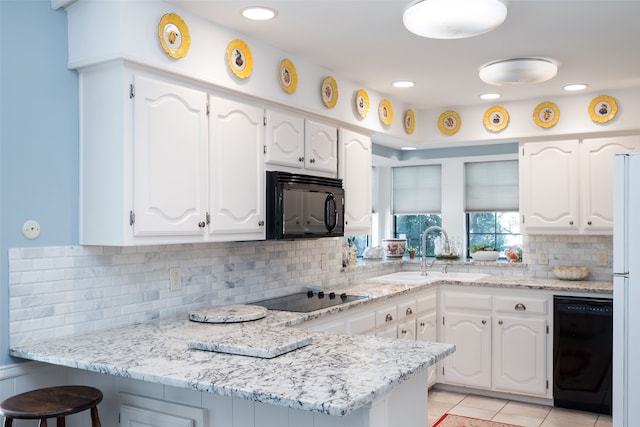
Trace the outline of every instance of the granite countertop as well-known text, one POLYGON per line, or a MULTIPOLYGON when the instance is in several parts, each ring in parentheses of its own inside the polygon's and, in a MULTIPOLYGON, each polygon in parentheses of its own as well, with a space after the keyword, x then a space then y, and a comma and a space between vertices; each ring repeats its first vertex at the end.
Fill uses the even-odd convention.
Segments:
POLYGON ((269 312, 265 318, 245 323, 219 324, 193 322, 186 319, 163 320, 102 332, 12 347, 9 352, 14 356, 64 366, 250 400, 333 415, 345 415, 372 402, 376 398, 455 351, 454 345, 366 336, 344 336, 338 334, 295 329, 311 338, 309 345, 270 359, 190 349, 187 343, 192 340, 207 340, 213 336, 230 335, 258 340, 262 337, 267 338, 275 333, 291 334, 291 328, 284 326, 300 315, 286 312, 269 312))
POLYGON ((495 287, 576 292, 612 293, 612 282, 574 282, 554 280, 517 279, 489 277, 473 283, 441 280, 426 285, 382 284, 370 280, 334 288, 351 294, 368 295, 369 299, 308 313, 269 311, 264 318, 243 323, 219 324, 192 322, 186 318, 163 320, 102 332, 42 342, 22 344, 10 347, 10 354, 17 357, 162 384, 334 415, 345 415, 369 403, 398 384, 455 351, 454 345, 366 336, 345 336, 327 332, 295 330, 310 339, 302 348, 271 358, 252 357, 189 348, 189 341, 207 341, 220 336, 232 337, 236 342, 255 342, 280 333, 291 334, 290 326, 330 314, 344 311, 372 302, 443 284, 449 284, 473 287, 495 287))

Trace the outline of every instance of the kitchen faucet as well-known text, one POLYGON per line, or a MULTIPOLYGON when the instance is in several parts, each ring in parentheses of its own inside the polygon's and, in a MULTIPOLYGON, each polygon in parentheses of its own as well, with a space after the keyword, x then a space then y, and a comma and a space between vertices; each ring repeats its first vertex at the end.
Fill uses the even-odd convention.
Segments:
POLYGON ((429 226, 421 236, 422 245, 421 254, 421 275, 426 276, 428 271, 433 265, 435 263, 436 257, 434 259, 430 264, 427 263, 426 256, 426 239, 428 234, 432 231, 439 231, 443 234, 445 241, 444 253, 447 254, 450 252, 450 245, 448 235, 446 231, 442 227, 438 226, 429 226))

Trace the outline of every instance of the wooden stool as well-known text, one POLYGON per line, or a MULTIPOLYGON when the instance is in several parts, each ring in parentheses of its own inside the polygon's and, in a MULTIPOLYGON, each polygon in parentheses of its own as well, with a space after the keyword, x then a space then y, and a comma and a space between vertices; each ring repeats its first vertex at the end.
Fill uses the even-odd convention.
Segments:
POLYGON ((102 392, 96 388, 85 386, 61 386, 34 390, 11 397, 0 403, 0 412, 5 416, 4 427, 11 427, 14 419, 39 419, 39 426, 47 427, 47 418, 57 418, 57 427, 65 427, 65 416, 77 413, 90 409, 91 413, 92 427, 101 427, 97 407, 103 398, 102 392))

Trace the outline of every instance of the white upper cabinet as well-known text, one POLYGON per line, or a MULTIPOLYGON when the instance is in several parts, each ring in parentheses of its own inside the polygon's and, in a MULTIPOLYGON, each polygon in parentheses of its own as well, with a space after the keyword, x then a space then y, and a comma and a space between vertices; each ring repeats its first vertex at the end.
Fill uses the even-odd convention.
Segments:
POLYGON ((372 149, 370 137, 344 129, 339 129, 339 138, 340 156, 338 177, 342 179, 345 190, 345 234, 356 235, 371 234, 372 188, 371 184, 372 174, 372 149))
POLYGON ((305 148, 304 133, 304 117, 292 113, 268 109, 266 112, 266 137, 265 162, 270 165, 284 166, 294 168, 302 168, 304 165, 305 148))
POLYGON ((133 226, 133 236, 184 235, 202 235, 198 225, 205 218, 206 206, 206 182, 202 179, 207 168, 206 161, 207 122, 206 117, 206 94, 201 91, 175 85, 161 80, 136 74, 134 78, 135 95, 133 99, 133 211, 135 215, 133 226))
POLYGON ((294 113, 269 109, 266 113, 266 126, 265 161, 269 170, 280 170, 295 173, 299 173, 331 177, 335 177, 337 173, 338 150, 337 141, 337 131, 336 127, 303 118, 302 116, 294 113))
POLYGON ((640 151, 640 136, 626 136, 622 137, 583 139, 581 150, 581 160, 582 208, 582 227, 585 233, 598 233, 605 232, 611 235, 613 227, 613 170, 615 154, 640 151))
POLYGON ((228 240, 265 239, 265 178, 263 152, 264 138, 264 108, 219 97, 209 96, 210 111, 209 186, 210 222, 208 227, 212 240, 228 240))
POLYGON ((611 234, 613 221, 613 158, 615 154, 640 150, 640 137, 634 136, 571 140, 525 143, 521 145, 520 178, 520 208, 523 232, 531 234, 559 233, 564 234, 611 234))
POLYGON ((523 228, 528 232, 547 229, 562 230, 569 232, 577 232, 579 228, 578 211, 579 207, 578 140, 573 140, 560 141, 528 143, 521 146, 521 160, 519 165, 520 207, 523 228))

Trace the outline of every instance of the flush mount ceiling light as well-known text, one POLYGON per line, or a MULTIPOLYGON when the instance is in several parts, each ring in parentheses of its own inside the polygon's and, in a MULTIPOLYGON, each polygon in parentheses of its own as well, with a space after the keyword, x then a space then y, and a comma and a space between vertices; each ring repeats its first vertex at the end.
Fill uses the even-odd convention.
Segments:
POLYGON ((550 60, 541 58, 516 58, 498 61, 482 66, 479 71, 479 76, 481 80, 489 84, 496 85, 508 85, 534 83, 542 82, 553 78, 557 73, 558 68, 556 64, 550 60))
POLYGON ((241 11, 243 16, 248 19, 261 21, 273 19, 276 15, 276 11, 265 7, 250 7, 241 11))
POLYGON ((564 86, 564 90, 567 91, 578 91, 586 89, 588 86, 587 84, 581 83, 574 83, 576 84, 571 84, 564 86))
POLYGON ((501 94, 495 93, 488 93, 480 95, 480 98, 484 100, 492 100, 499 99, 501 96, 501 94))
POLYGON ((421 0, 410 5, 404 10, 403 17, 404 26, 411 32, 419 36, 440 39, 459 39, 479 35, 494 29, 503 23, 507 15, 507 7, 501 0, 421 0))

